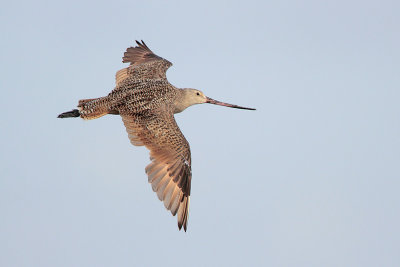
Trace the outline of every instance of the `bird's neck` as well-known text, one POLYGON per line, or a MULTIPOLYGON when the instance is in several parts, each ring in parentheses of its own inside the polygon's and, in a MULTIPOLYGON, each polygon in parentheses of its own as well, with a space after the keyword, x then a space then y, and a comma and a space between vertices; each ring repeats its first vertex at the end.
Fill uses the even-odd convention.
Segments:
POLYGON ((183 111, 190 106, 194 104, 192 103, 191 103, 187 96, 187 91, 184 89, 178 89, 178 94, 174 102, 174 114, 179 113, 183 111))

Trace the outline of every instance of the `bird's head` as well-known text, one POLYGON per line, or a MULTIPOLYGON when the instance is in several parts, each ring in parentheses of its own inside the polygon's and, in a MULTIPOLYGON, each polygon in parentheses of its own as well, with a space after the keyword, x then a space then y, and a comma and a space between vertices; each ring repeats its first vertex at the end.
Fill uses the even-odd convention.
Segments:
POLYGON ((184 101, 191 105, 206 103, 207 102, 207 98, 204 94, 204 93, 199 90, 195 89, 187 88, 185 89, 184 90, 185 94, 184 95, 184 101))
POLYGON ((202 92, 200 90, 187 88, 188 89, 184 89, 184 101, 186 105, 185 104, 186 107, 197 104, 207 103, 224 106, 234 108, 250 110, 256 110, 253 108, 249 108, 236 105, 222 102, 213 99, 208 97, 202 92))

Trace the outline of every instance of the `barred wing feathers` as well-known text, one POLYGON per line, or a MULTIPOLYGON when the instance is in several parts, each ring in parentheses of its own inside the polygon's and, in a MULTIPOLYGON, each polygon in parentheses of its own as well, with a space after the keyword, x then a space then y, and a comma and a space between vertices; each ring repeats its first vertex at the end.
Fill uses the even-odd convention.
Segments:
POLYGON ((164 202, 165 207, 171 212, 173 216, 178 215, 178 226, 180 230, 183 227, 186 232, 187 226, 190 198, 191 176, 191 157, 189 144, 181 132, 174 118, 172 112, 157 112, 159 113, 135 114, 121 114, 125 126, 130 140, 132 144, 137 146, 144 145, 150 150, 150 155, 151 163, 146 167, 149 183, 151 183, 153 191, 156 192, 159 199, 164 202))
POLYGON ((133 47, 129 47, 124 54, 123 59, 123 63, 130 63, 130 67, 122 69, 116 73, 116 80, 117 86, 130 77, 141 79, 145 78, 150 79, 166 79, 166 72, 169 67, 173 65, 171 62, 158 56, 151 51, 143 41, 139 42, 136 40, 137 46, 133 47))

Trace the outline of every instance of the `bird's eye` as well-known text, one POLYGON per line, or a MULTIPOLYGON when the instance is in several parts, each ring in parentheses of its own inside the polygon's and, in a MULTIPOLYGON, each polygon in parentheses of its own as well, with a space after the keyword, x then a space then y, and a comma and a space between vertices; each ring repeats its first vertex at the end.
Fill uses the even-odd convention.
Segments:
POLYGON ((200 93, 199 92, 195 93, 198 95, 196 96, 200 96, 200 93))

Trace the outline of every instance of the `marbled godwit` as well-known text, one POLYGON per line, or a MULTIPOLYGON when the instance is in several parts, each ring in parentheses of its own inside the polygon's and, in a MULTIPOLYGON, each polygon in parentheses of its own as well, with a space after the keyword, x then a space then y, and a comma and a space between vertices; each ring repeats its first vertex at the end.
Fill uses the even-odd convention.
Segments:
POLYGON ((256 109, 243 107, 217 101, 206 96, 199 90, 186 88, 182 89, 177 88, 170 84, 166 77, 166 71, 173 64, 154 54, 145 43, 136 41, 138 46, 128 48, 123 57, 123 63, 130 63, 129 67, 119 70, 116 74, 116 88, 105 97, 80 100, 77 109, 60 114, 58 118, 80 117, 86 120, 95 119, 108 114, 120 115, 126 128, 131 143, 136 146, 146 146, 150 151, 151 162, 145 169, 153 189, 165 206, 174 216, 178 213, 178 227, 187 230, 187 224, 190 200, 191 176, 191 156, 189 144, 181 132, 174 118, 174 114, 181 112, 191 105, 205 103, 209 103, 228 107, 252 110, 256 109))

